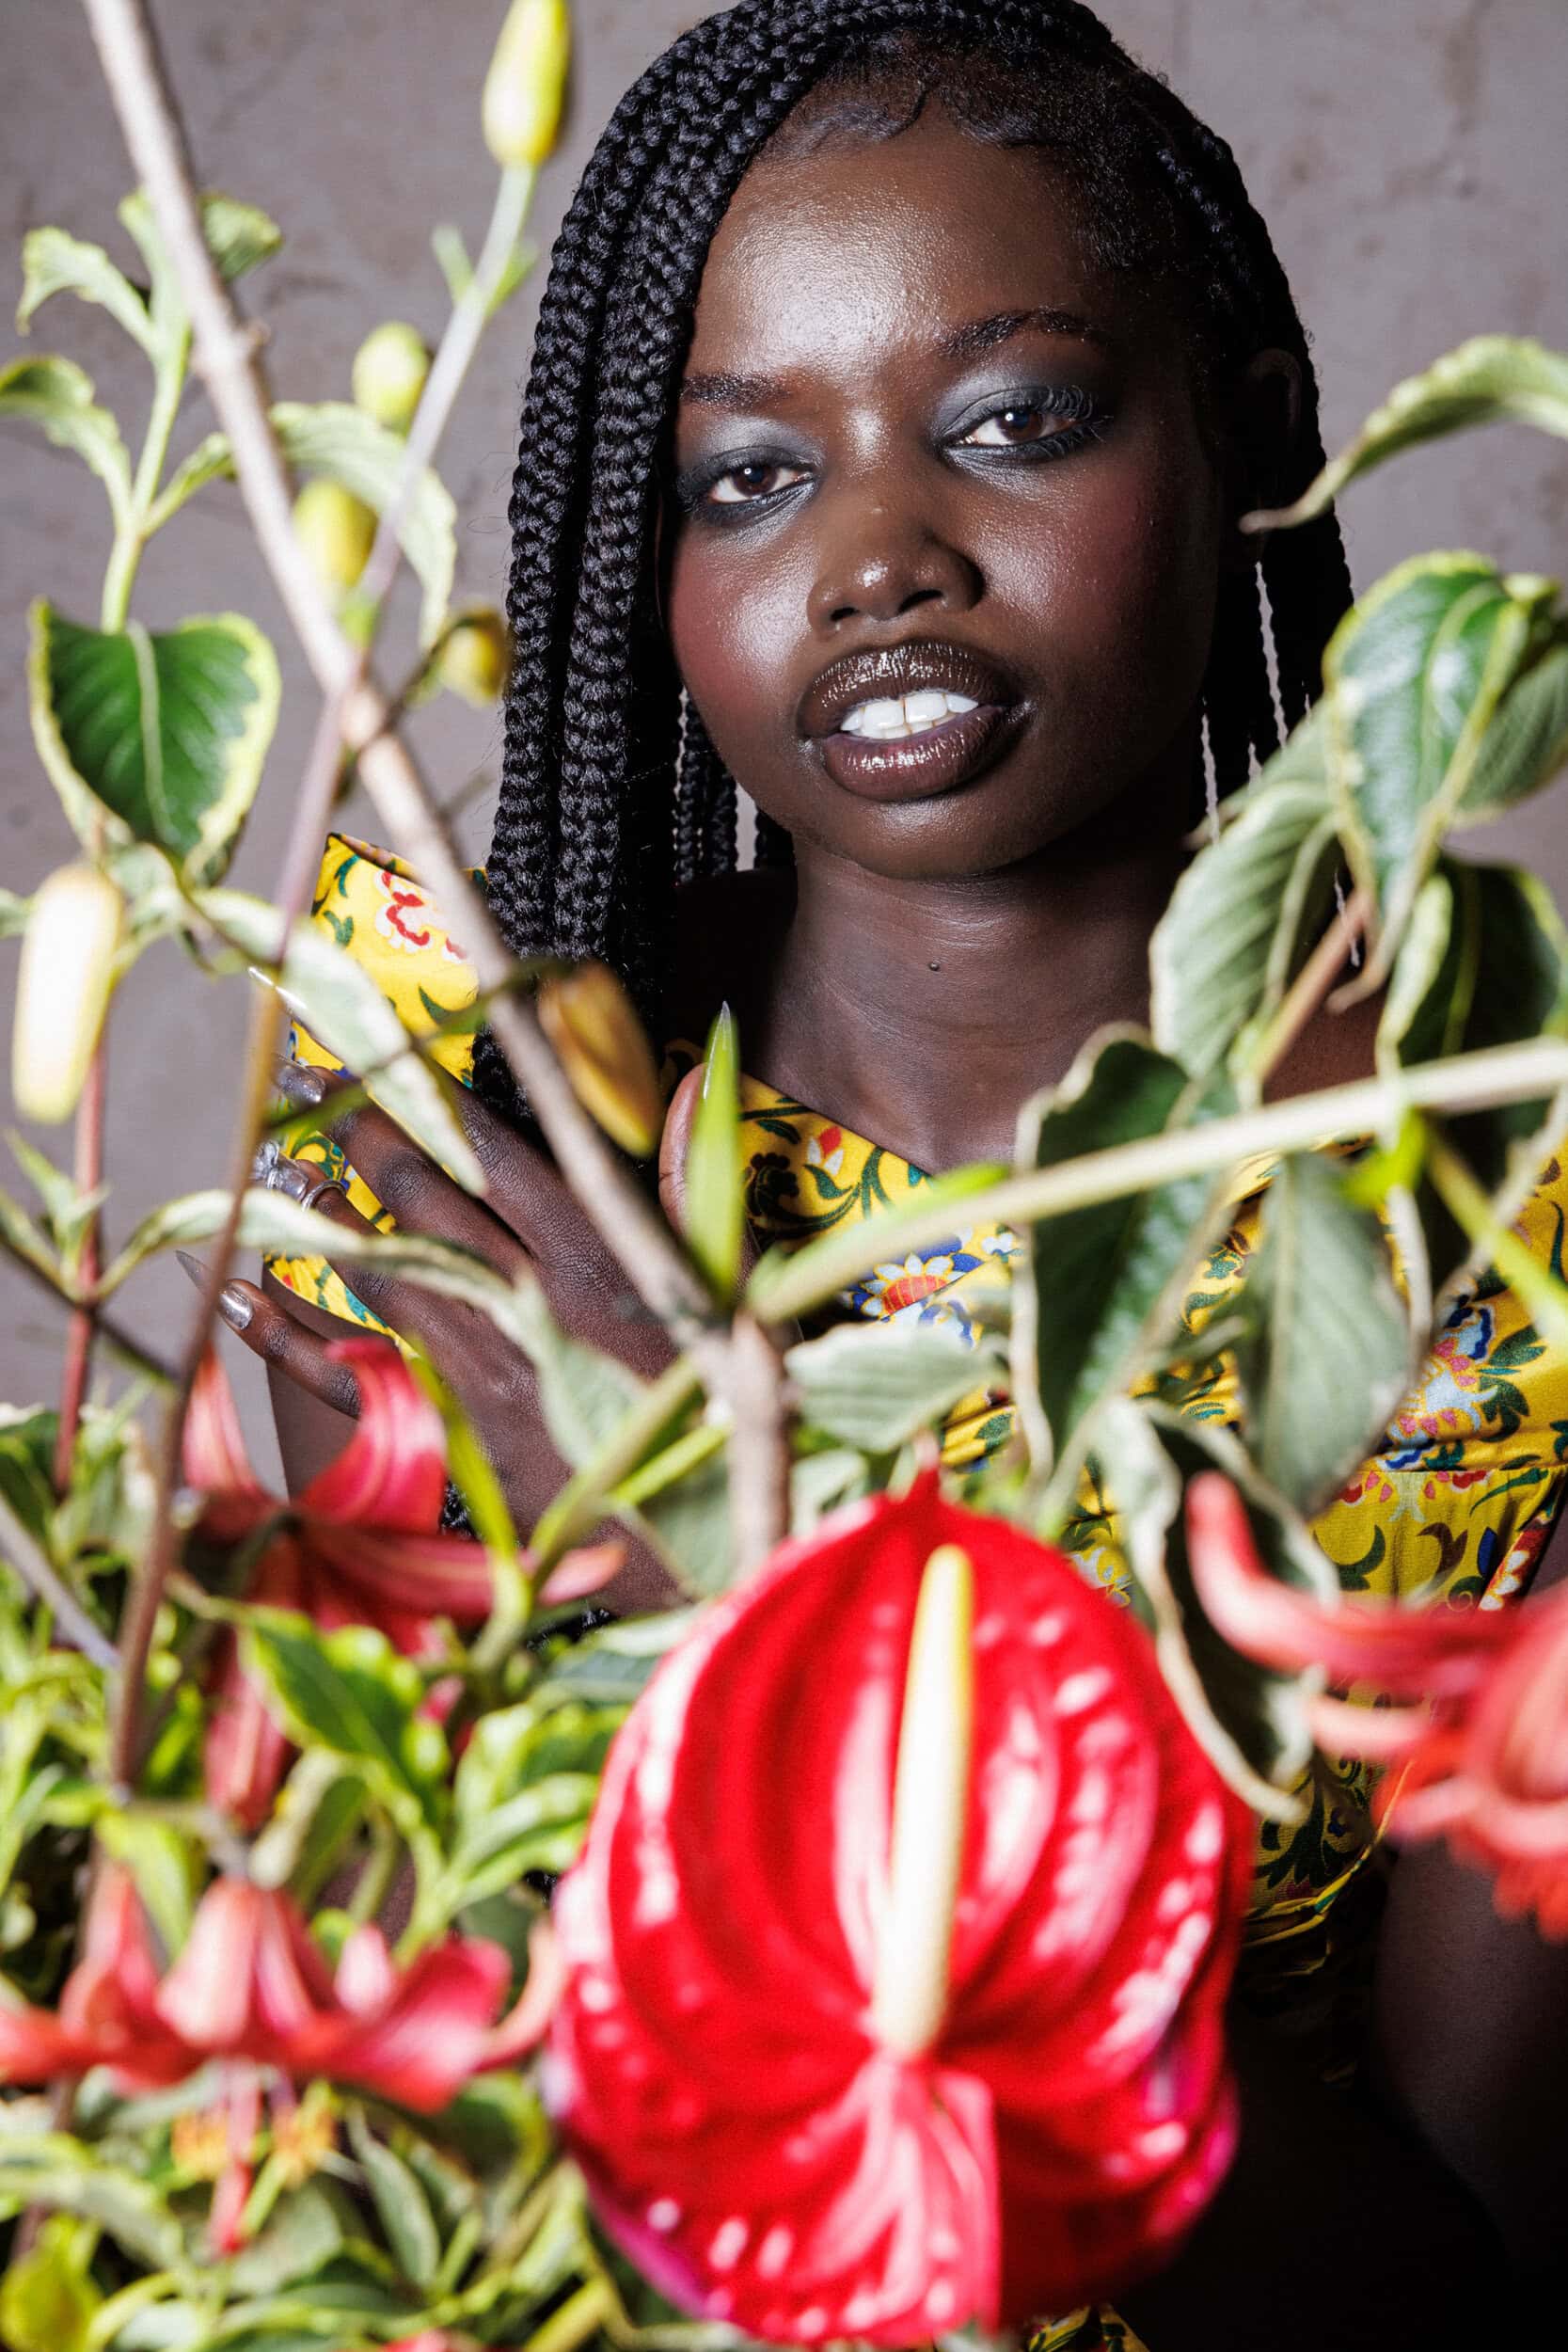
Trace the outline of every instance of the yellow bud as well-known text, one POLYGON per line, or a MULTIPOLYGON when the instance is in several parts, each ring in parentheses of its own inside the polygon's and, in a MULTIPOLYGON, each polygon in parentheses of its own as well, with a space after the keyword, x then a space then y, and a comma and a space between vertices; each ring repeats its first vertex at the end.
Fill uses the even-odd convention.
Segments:
POLYGON ((12 1089, 17 1108, 24 1118, 43 1123, 63 1121, 74 1109, 98 1041, 114 977, 114 965, 120 940, 123 903, 114 884, 94 866, 77 863, 56 870, 42 884, 33 899, 24 937, 13 1030, 12 1089))
POLYGON ((435 673, 440 684, 475 706, 483 707, 497 701, 505 691, 511 659, 510 638, 503 617, 492 608, 475 608, 457 617, 437 656, 435 673))
POLYGON ((335 592, 351 587, 361 574, 374 540, 376 522, 372 511, 341 484, 324 477, 308 482, 293 503, 294 528, 325 584, 335 592))
POLYGON ((431 351, 414 327, 402 321, 388 321, 374 328, 361 344, 353 361, 351 378, 354 399, 361 410, 394 432, 406 433, 416 412, 431 367, 431 351))
POLYGON ((603 964, 588 963, 542 988, 538 1001, 539 1019, 580 1102, 615 1143, 636 1157, 649 1157, 657 1148, 663 1122, 663 1102, 652 1051, 637 1013, 618 978, 603 964))
POLYGON ((563 105, 571 48, 570 12, 565 0, 514 0, 499 35, 483 89, 482 116, 485 142, 497 162, 507 167, 535 167, 546 161, 555 143, 563 105))

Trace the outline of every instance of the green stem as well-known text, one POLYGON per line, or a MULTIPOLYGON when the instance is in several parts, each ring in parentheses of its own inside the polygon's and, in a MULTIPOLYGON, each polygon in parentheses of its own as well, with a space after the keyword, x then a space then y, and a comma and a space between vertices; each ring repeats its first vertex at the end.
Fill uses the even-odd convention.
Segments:
MULTIPOLYGON (((1468 1111, 1554 1095, 1568 1087, 1568 1041, 1543 1038, 1434 1061, 1388 1077, 1359 1081, 1013 1176, 965 1201, 966 1219, 1018 1227, 1252 1159, 1370 1136, 1395 1124, 1407 1107, 1468 1111)), ((873 1263, 902 1256, 951 1232, 951 1203, 917 1203, 825 1237, 786 1260, 765 1260, 752 1281, 748 1301, 759 1317, 772 1324, 798 1318, 831 1300, 873 1263)))
POLYGON ((529 1545, 535 1561, 535 1579, 604 1516, 612 1493, 639 1466, 651 1444, 674 1416, 701 1389, 701 1375, 692 1358, 684 1355, 654 1380, 596 1452, 582 1465, 536 1523, 529 1545))
POLYGON ((1478 1251, 1481 1251, 1527 1307, 1537 1331, 1559 1350, 1568 1350, 1568 1286, 1551 1273, 1520 1237, 1496 1216, 1484 1192, 1460 1156, 1435 1134, 1426 1143, 1425 1168, 1447 1208, 1478 1251))
POLYGON ((188 328, 155 374, 153 399, 134 485, 130 512, 116 535, 103 591, 101 625, 105 632, 122 630, 128 617, 131 593, 145 545, 150 534, 147 523, 156 497, 186 378, 190 342, 188 328))

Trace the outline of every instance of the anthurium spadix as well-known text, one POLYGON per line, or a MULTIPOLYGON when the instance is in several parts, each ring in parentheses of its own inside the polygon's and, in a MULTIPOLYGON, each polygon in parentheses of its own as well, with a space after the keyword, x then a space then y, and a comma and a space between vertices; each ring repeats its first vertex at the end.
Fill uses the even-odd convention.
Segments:
POLYGON ((656 2285, 687 2312, 769 2341, 912 2344, 966 2325, 1016 2328, 1125 2285, 1166 2256, 1223 2175, 1235 2137, 1222 2018, 1250 1869, 1249 1826, 1177 1716, 1143 1630, 1024 1531, 944 1503, 933 1473, 897 1499, 879 1495, 789 1545, 714 1609, 659 1668, 616 1740, 583 1853, 557 1895, 556 1924, 567 1978, 545 2067, 547 2094, 605 2225, 656 2285))

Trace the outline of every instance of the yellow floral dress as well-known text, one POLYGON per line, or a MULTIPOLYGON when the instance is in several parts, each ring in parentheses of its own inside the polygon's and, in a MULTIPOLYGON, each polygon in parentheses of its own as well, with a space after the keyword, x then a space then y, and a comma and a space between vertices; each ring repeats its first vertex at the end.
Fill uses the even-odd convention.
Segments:
MULTIPOLYGON (((1313 1531, 1346 1591, 1434 1599, 1453 1608, 1497 1608, 1526 1588, 1554 1519, 1568 1462, 1568 1360, 1538 1336, 1518 1298, 1489 1272, 1471 1282, 1452 1303, 1418 1378, 1372 1454, 1317 1520, 1313 1531)), ((1383 1886, 1366 1766, 1320 1764, 1300 1826, 1261 1825, 1242 1979, 1249 1998, 1330 2071, 1352 2039, 1383 1886)), ((912 1165, 753 1078, 741 1084, 749 1216, 759 1242, 790 1248, 916 1198, 928 1178, 912 1165)), ((331 838, 312 914, 374 977, 413 1034, 429 1033, 474 1000, 475 978, 418 886, 396 861, 343 835, 331 838)), ((872 1321, 937 1323, 974 1340, 1017 1243, 996 1225, 970 1224, 903 1260, 875 1264, 842 1295, 841 1313, 872 1321)), ((1240 1285, 1254 1241, 1267 1163, 1241 1172, 1231 1230, 1210 1254, 1184 1311, 1195 1332, 1240 1285)), ((1114 1606, 1129 1605, 1129 1576, 1109 1512, 1087 1489, 1066 1543, 1114 1606)), ((943 1459, 956 1470, 981 1461, 1007 1439, 1013 1420, 1006 1401, 979 1388, 954 1409, 943 1430, 943 1459)), ((1568 1176, 1554 1158, 1516 1224, 1542 1262, 1561 1272, 1568 1176)), ((1136 2337, 1113 2312, 1077 2313, 1034 2337, 1031 2352, 1140 2352, 1136 2337)), ((322 1261, 272 1261, 283 1285, 330 1312, 382 1328, 322 1261)), ((285 1136, 285 1148, 345 1180, 353 1203, 384 1228, 391 1220, 334 1145, 303 1120, 285 1136)), ((1196 1419, 1236 1420, 1234 1375, 1222 1363, 1196 1378, 1165 1381, 1163 1393, 1196 1419)), ((472 1036, 461 1028, 437 1038, 430 1051, 454 1076, 467 1077, 472 1036)), ((332 1058, 298 1029, 291 1049, 308 1062, 332 1058)))

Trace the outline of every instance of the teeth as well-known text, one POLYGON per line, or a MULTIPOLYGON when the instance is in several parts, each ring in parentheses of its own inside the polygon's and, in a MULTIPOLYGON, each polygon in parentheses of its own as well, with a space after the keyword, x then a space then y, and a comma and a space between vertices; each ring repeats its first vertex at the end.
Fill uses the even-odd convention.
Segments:
POLYGON ((899 698, 873 698, 854 707, 841 721, 841 731, 873 741, 904 739, 926 732, 948 718, 973 711, 978 704, 971 697, 939 689, 925 689, 899 698))

